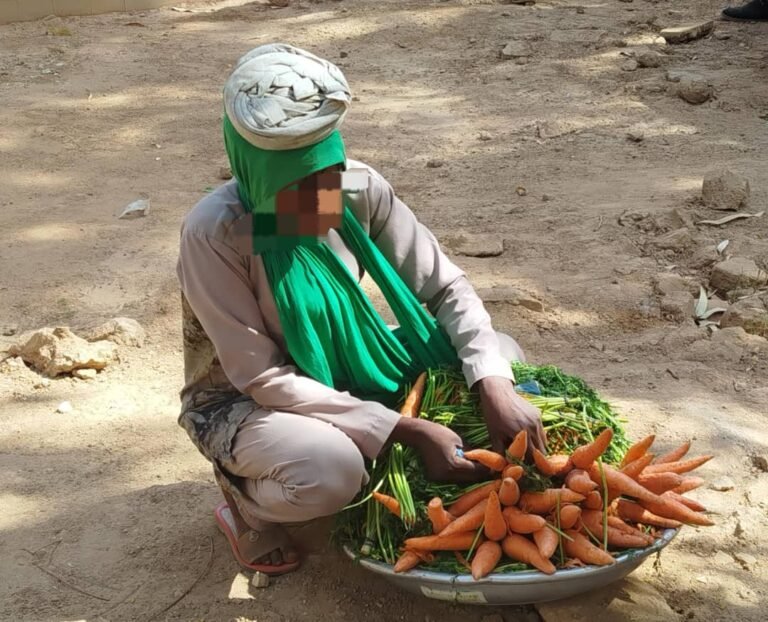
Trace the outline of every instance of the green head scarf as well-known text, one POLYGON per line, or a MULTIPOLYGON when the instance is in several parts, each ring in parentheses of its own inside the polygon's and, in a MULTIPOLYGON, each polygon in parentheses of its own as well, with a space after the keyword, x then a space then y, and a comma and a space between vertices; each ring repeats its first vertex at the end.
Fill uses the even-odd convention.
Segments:
POLYGON ((303 244, 314 244, 318 242, 317 237, 301 236, 277 236, 276 196, 279 191, 303 178, 336 164, 346 165, 344 144, 340 132, 335 130, 319 142, 309 146, 287 150, 270 150, 258 148, 243 138, 236 130, 225 113, 223 122, 224 142, 233 175, 238 180, 238 190, 241 201, 252 217, 252 237, 254 254, 259 254, 266 250, 291 248, 303 244))

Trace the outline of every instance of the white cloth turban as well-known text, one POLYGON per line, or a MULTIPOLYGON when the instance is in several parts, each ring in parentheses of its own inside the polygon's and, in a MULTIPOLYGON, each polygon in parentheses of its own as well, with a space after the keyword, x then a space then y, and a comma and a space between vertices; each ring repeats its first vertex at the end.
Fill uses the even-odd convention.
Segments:
POLYGON ((333 132, 341 123, 351 102, 351 94, 345 77, 337 66, 310 53, 290 45, 278 43, 265 45, 255 48, 240 59, 224 86, 224 101, 226 113, 238 133, 256 147, 269 150, 289 150, 317 143, 333 132))

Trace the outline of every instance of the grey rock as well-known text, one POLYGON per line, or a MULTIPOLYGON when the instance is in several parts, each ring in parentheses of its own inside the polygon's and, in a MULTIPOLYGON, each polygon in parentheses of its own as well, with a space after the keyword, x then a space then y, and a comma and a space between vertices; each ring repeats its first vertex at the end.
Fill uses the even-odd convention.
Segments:
POLYGON ((539 138, 546 139, 552 139, 567 135, 576 132, 578 128, 573 122, 566 119, 555 119, 553 120, 547 120, 537 121, 536 126, 536 132, 539 138))
POLYGON ((544 622, 668 622, 679 620, 678 615, 673 611, 660 593, 647 583, 633 577, 607 585, 599 590, 591 591, 571 598, 552 602, 537 604, 536 609, 544 622))
POLYGON ((660 304, 661 312, 665 318, 679 323, 684 321, 693 317, 695 309, 695 298, 687 291, 674 291, 662 297, 660 304))
POLYGON ((677 83, 684 79, 703 79, 701 76, 690 71, 685 69, 670 69, 666 71, 665 76, 666 80, 670 82, 677 83))
POLYGON ((532 55, 532 51, 529 44, 524 41, 519 41, 515 40, 507 43, 501 51, 500 55, 502 59, 514 59, 522 57, 527 57, 532 55))
POLYGON ((11 347, 10 355, 19 356, 27 363, 43 374, 52 377, 82 368, 103 369, 117 358, 116 345, 108 341, 89 342, 76 335, 67 327, 44 328, 25 335, 19 343, 11 347))
POLYGON ((659 34, 669 43, 683 43, 704 37, 714 30, 714 21, 709 21, 689 24, 673 27, 663 29, 659 34))
POLYGON ((723 551, 718 550, 712 558, 715 563, 724 566, 729 566, 733 564, 733 557, 723 551))
POLYGON ((737 552, 733 554, 733 558, 740 563, 745 570, 751 570, 755 565, 756 567, 758 561, 756 557, 748 553, 744 552, 737 552))
POLYGON ((478 295, 485 303, 505 303, 518 306, 522 306, 530 310, 539 312, 543 311, 543 306, 542 302, 523 292, 515 288, 506 286, 499 287, 483 288, 477 290, 478 295))
POLYGON ((621 65, 622 71, 629 72, 633 72, 637 70, 639 66, 638 61, 634 59, 626 59, 621 65))
POLYGON ((736 210, 748 204, 750 195, 750 186, 748 181, 741 176, 727 169, 709 171, 703 179, 702 188, 702 198, 705 205, 710 208, 718 210, 736 210))
POLYGON ((492 134, 486 131, 481 131, 478 135, 478 139, 482 141, 489 141, 493 138, 492 134))
POLYGON ((145 338, 145 332, 142 326, 134 319, 122 317, 117 317, 84 332, 83 335, 88 341, 96 341, 107 340, 120 345, 139 347, 143 345, 145 338))
POLYGON ((661 295, 671 295, 680 291, 690 293, 690 286, 688 280, 678 274, 672 273, 660 273, 655 276, 653 280, 654 289, 661 295))
POLYGON ((713 88, 705 79, 685 78, 680 80, 677 90, 678 97, 691 104, 696 105, 702 104, 711 99, 714 94, 713 88))
POLYGON ((655 247, 664 250, 672 250, 676 252, 681 252, 688 249, 693 246, 694 242, 692 237, 687 228, 682 227, 663 234, 657 237, 653 242, 655 247))
POLYGON ((713 35, 716 39, 721 40, 725 40, 730 39, 732 35, 730 33, 719 31, 715 31, 714 35, 713 35))
POLYGON ((91 380, 97 378, 97 370, 89 368, 85 368, 72 371, 73 376, 82 380, 91 380))
POLYGON ((646 50, 637 55, 637 61, 639 66, 643 68, 655 68, 659 67, 665 63, 667 59, 667 56, 658 52, 650 50, 646 50))
POLYGON ((747 258, 737 257, 733 257, 715 265, 710 278, 710 285, 723 293, 737 288, 752 287, 758 287, 768 283, 768 273, 760 269, 754 261, 747 258))
POLYGON ((18 330, 18 325, 14 324, 3 326, 2 331, 2 336, 13 336, 17 334, 18 330))
POLYGON ((456 254, 475 257, 492 257, 501 255, 504 250, 503 239, 497 236, 480 234, 463 234, 447 241, 447 244, 456 254))
POLYGON ((709 484, 709 488, 716 491, 722 492, 729 491, 735 488, 735 484, 731 477, 723 476, 716 479, 709 484))
POLYGON ((627 139, 633 142, 637 143, 641 142, 646 138, 643 132, 639 130, 629 130, 626 135, 627 139))
POLYGON ((270 576, 260 571, 256 571, 253 576, 251 580, 251 584, 254 588, 261 589, 268 587, 270 584, 270 576))
POLYGON ((755 296, 737 301, 732 305, 727 308, 720 321, 720 327, 742 327, 746 332, 764 337, 768 337, 768 310, 761 300, 755 296))
POLYGON ((426 166, 428 168, 439 168, 445 165, 445 161, 441 159, 431 159, 427 161, 426 166))

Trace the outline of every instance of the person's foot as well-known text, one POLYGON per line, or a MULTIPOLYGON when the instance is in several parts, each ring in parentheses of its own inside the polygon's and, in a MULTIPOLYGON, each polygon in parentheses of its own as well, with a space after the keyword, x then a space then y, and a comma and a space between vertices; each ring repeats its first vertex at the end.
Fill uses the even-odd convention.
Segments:
POLYGON ((243 519, 232 498, 225 494, 226 502, 221 504, 216 508, 215 515, 220 528, 227 537, 237 560, 242 566, 255 570, 259 570, 268 574, 280 574, 291 571, 297 568, 300 560, 299 550, 287 539, 285 532, 276 525, 270 525, 258 530, 253 528, 243 519))
POLYGON ((727 20, 746 21, 763 21, 768 20, 768 0, 752 0, 746 4, 736 7, 728 7, 722 11, 722 17, 727 20))

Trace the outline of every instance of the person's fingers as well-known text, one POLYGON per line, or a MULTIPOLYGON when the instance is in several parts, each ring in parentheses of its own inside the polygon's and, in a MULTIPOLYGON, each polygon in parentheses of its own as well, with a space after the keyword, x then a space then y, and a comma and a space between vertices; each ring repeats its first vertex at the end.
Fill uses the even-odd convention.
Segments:
POLYGON ((455 481, 480 481, 491 477, 491 471, 485 466, 477 462, 470 461, 463 458, 459 458, 455 461, 453 471, 459 479, 455 481))

